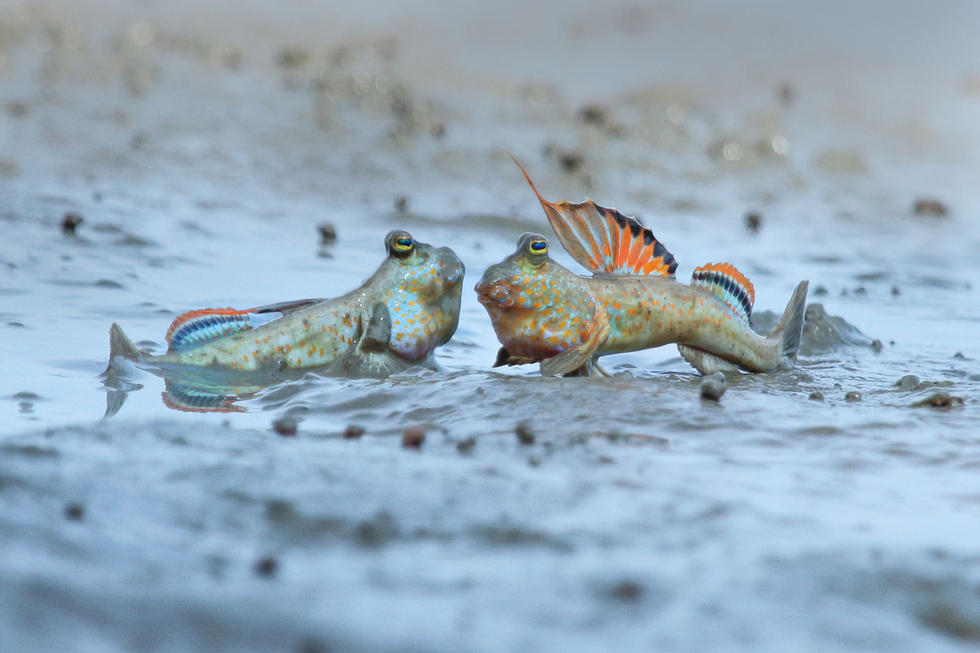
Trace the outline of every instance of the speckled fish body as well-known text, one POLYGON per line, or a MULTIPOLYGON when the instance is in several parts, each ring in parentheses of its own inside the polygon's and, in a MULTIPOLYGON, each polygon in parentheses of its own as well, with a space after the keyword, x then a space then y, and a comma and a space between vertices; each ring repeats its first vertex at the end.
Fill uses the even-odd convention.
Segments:
POLYGON ((357 289, 334 299, 288 302, 242 311, 230 309, 202 309, 176 318, 168 334, 169 352, 158 356, 145 355, 134 348, 116 324, 110 331, 111 356, 120 356, 171 371, 184 367, 207 368, 228 372, 240 378, 250 372, 277 373, 290 370, 314 370, 353 376, 382 376, 427 361, 435 348, 449 341, 458 324, 464 266, 452 250, 414 241, 406 232, 395 231, 385 238, 389 254, 375 273, 357 289), (256 327, 249 324, 253 317, 281 313, 281 317, 256 327))
POLYGON ((537 195, 561 242, 573 257, 595 273, 592 277, 578 276, 549 258, 547 240, 539 234, 523 234, 514 253, 488 269, 475 289, 503 346, 497 364, 541 363, 542 374, 602 373, 595 363, 601 355, 634 351, 676 342, 682 356, 700 372, 740 369, 755 372, 772 370, 797 353, 807 284, 799 284, 777 329, 767 336, 758 335, 749 325, 755 290, 746 277, 729 264, 708 264, 695 270, 691 285, 678 283, 673 276, 677 265, 672 255, 636 220, 589 202, 579 204, 549 203, 537 195))

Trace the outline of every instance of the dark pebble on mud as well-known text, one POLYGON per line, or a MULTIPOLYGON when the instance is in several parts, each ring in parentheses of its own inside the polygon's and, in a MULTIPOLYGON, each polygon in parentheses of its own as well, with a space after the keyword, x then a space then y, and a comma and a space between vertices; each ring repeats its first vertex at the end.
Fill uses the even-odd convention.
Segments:
POLYGON ((637 581, 627 579, 617 582, 610 586, 608 591, 610 596, 617 600, 627 602, 633 602, 641 599, 644 593, 644 587, 637 581))
POLYGON ((297 47, 286 47, 279 51, 276 58, 277 64, 283 68, 295 68, 303 65, 309 60, 309 54, 305 49, 297 47))
POLYGON ((912 403, 911 407, 930 407, 943 410, 947 410, 965 405, 962 397, 951 396, 950 394, 939 390, 923 400, 912 403))
POLYGON ((581 108, 578 113, 578 118, 584 123, 601 127, 606 125, 608 121, 607 110, 603 107, 596 104, 588 104, 581 108))
POLYGON ((403 195, 396 195, 394 199, 394 207, 396 211, 400 213, 404 213, 408 210, 409 202, 408 198, 403 195))
POLYGON ((756 212, 750 212, 745 215, 744 222, 747 230, 754 233, 758 232, 760 230, 762 222, 762 215, 756 212))
POLYGON ((541 464, 541 458, 537 455, 530 455, 527 460, 529 466, 534 467, 539 467, 541 464))
POLYGON ((366 431, 364 428, 358 425, 353 425, 353 424, 346 427, 343 433, 343 439, 357 439, 364 435, 366 431))
POLYGON ((870 347, 876 352, 880 352, 883 348, 883 344, 880 339, 875 339, 871 342, 870 347))
POLYGON ((902 377, 894 384, 902 390, 911 390, 919 386, 919 380, 917 376, 909 374, 902 377))
POLYGON ((79 521, 84 518, 85 510, 84 506, 82 504, 73 502, 66 505, 64 509, 64 515, 66 519, 74 521, 79 521))
POLYGON ((820 392, 816 391, 811 393, 808 397, 809 400, 816 401, 824 401, 824 395, 820 392))
POLYGON ((476 438, 471 436, 459 441, 456 445, 457 451, 463 455, 467 455, 471 454, 476 444, 476 438))
POLYGON ((402 444, 403 448, 420 449, 425 440, 425 431, 421 427, 413 426, 405 429, 402 436, 402 444))
POLYGON ((433 137, 440 139, 444 137, 446 133, 446 128, 445 123, 439 122, 432 126, 431 132, 433 137))
POLYGON ((277 573, 279 564, 276 558, 270 556, 266 556, 256 561, 254 565, 254 572, 259 576, 269 578, 273 577, 277 573))
POLYGON ((515 433, 520 444, 525 445, 533 445, 536 439, 536 435, 529 425, 526 421, 521 421, 516 426, 515 433))
POLYGON ((715 373, 705 376, 700 385, 700 395, 701 399, 713 401, 719 401, 727 389, 727 383, 724 374, 720 372, 715 373))
POLYGON ((895 286, 891 287, 891 292, 892 296, 897 296, 901 295, 901 291, 899 287, 895 286))
POLYGON ((336 240, 337 236, 335 227, 330 223, 320 223, 317 228, 320 236, 321 244, 333 244, 336 240))
POLYGON ((581 153, 573 151, 567 151, 559 154, 558 159, 559 164, 564 172, 571 173, 580 170, 584 164, 584 157, 581 153))
POLYGON ((69 235, 75 235, 77 229, 85 220, 79 215, 72 212, 64 214, 64 215, 60 223, 60 226, 63 233, 69 235))
POLYGON ((960 350, 953 355, 954 360, 955 359, 962 360, 966 360, 967 357, 960 350))
POLYGON ((851 402, 856 402, 862 400, 862 394, 858 391, 850 391, 845 394, 845 400, 851 402))
POLYGON ((291 437, 297 435, 298 423, 296 419, 288 416, 286 417, 282 417, 273 421, 272 426, 275 432, 280 435, 286 437, 291 437))
POLYGON ((913 210, 915 215, 925 215, 937 217, 944 217, 948 214, 948 210, 945 204, 939 200, 934 198, 918 198, 914 204, 913 210))
POLYGON ((828 294, 828 290, 823 286, 817 286, 814 291, 813 294, 819 296, 824 296, 828 294))

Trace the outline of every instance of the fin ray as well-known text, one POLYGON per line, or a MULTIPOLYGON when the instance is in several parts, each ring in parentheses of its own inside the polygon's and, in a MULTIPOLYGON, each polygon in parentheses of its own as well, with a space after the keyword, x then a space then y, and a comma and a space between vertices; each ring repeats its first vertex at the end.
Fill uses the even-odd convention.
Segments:
POLYGON ((543 198, 521 164, 514 159, 539 201, 561 244, 574 259, 592 272, 599 273, 631 275, 640 274, 673 277, 678 264, 673 256, 655 237, 652 232, 635 219, 610 208, 603 207, 590 200, 576 204, 564 201, 551 203, 543 198))

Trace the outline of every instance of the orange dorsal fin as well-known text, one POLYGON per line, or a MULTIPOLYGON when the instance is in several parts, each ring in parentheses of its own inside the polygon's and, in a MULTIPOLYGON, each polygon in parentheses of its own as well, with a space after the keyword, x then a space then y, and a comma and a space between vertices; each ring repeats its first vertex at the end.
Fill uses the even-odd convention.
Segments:
POLYGON ((754 303, 754 288, 751 282, 736 268, 732 265, 727 263, 710 263, 696 268, 692 276, 692 285, 704 288, 718 297, 731 308, 733 312, 748 325, 754 303))
POLYGON ((525 169, 514 159, 542 206, 561 244, 575 260, 594 273, 630 275, 649 275, 673 277, 677 264, 673 256, 655 237, 652 232, 634 218, 622 214, 614 209, 602 207, 591 200, 576 204, 565 202, 548 202, 540 195, 525 169))

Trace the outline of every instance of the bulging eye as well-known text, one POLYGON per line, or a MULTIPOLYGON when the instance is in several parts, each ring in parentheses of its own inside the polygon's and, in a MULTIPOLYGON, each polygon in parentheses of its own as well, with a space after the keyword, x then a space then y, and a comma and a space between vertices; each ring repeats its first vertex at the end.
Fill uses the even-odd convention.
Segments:
POLYGON ((404 232, 400 233, 396 232, 389 235, 388 241, 389 245, 389 250, 392 255, 400 258, 408 255, 414 250, 414 241, 411 236, 404 232))
POLYGON ((541 239, 535 239, 530 241, 528 245, 528 250, 530 254, 537 255, 542 255, 547 253, 548 246, 546 241, 541 239))

